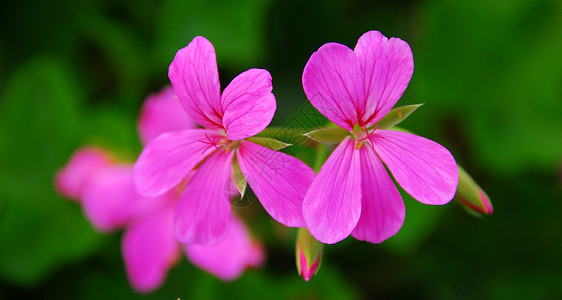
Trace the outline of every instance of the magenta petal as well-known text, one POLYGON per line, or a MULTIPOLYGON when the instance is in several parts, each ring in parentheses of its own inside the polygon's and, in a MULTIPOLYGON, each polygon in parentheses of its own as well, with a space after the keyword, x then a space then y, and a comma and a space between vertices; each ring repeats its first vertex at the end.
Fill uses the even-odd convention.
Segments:
POLYGON ((437 143, 422 137, 408 133, 388 130, 377 130, 371 140, 377 154, 386 165, 400 186, 413 197, 424 204, 430 204, 439 205, 448 203, 453 197, 456 191, 459 177, 456 163, 450 152, 445 148, 437 143))
POLYGON ((224 112, 222 123, 227 133, 228 140, 238 140, 253 136, 267 127, 272 120, 276 107, 275 96, 271 93, 272 89, 271 76, 268 71, 260 69, 250 69, 237 76, 224 90, 222 96, 222 105, 224 112))
POLYGON ((111 160, 110 156, 105 150, 94 147, 88 146, 80 149, 75 152, 63 169, 58 172, 55 178, 55 185, 57 192, 66 197, 79 201, 85 186, 89 180, 96 171, 109 166, 111 160))
POLYGON ((378 31, 369 31, 361 36, 354 50, 361 64, 361 68, 365 77, 365 98, 364 110, 359 110, 362 114, 359 116, 361 123, 369 127, 378 121, 387 114, 402 95, 406 88, 412 76, 414 67, 412 52, 408 44, 403 40, 396 38, 387 38, 378 31))
POLYGON ((303 202, 303 214, 310 233, 319 241, 326 244, 332 244, 340 241, 349 236, 355 227, 360 217, 361 209, 361 171, 359 150, 355 150, 355 141, 347 136, 328 158, 310 187, 303 202))
POLYGON ((187 113, 191 116, 191 118, 201 125, 208 128, 221 128, 221 122, 222 110, 220 100, 220 86, 215 51, 213 46, 205 37, 198 36, 191 41, 188 46, 179 50, 170 66, 168 75, 170 79, 177 97, 187 113))
POLYGON ((181 107, 180 103, 176 97, 172 86, 167 86, 158 93, 149 95, 144 103, 142 107, 138 124, 138 132, 144 145, 154 138, 163 133, 170 131, 177 131, 196 128, 196 124, 181 107))
POLYGON ((370 144, 365 143, 360 149, 361 155, 362 193, 362 205, 361 216, 352 234, 356 239, 366 241, 373 243, 380 243, 396 234, 403 225, 405 217, 405 205, 394 183, 370 144))
POLYGON ((86 216, 97 229, 103 231, 108 231, 116 229, 124 225, 142 211, 161 206, 160 199, 154 198, 147 198, 139 196, 136 192, 133 184, 132 173, 132 167, 128 165, 120 165, 109 167, 99 171, 94 174, 84 189, 83 196, 83 208, 86 216))
POLYGON ((264 252, 253 242, 246 225, 233 214, 229 231, 226 237, 219 243, 213 246, 207 247, 199 245, 186 245, 185 250, 187 256, 193 264, 225 281, 230 281, 239 277, 245 270, 249 266, 258 266, 264 261, 264 252))
POLYGON ((229 229, 230 217, 230 176, 232 172, 232 167, 233 151, 227 152, 223 150, 217 150, 206 159, 198 169, 177 203, 174 215, 174 224, 176 237, 181 243, 188 244, 199 244, 205 246, 215 245, 225 237, 229 229))
POLYGON ((216 132, 210 130, 200 129, 189 129, 184 131, 174 132, 168 132, 159 136, 146 145, 134 166, 134 177, 135 185, 139 194, 151 197, 159 195, 164 193, 176 185, 185 178, 190 171, 210 153, 216 149, 208 143, 214 138, 218 137, 216 132))
POLYGON ((350 49, 343 45, 335 43, 327 43, 311 56, 304 69, 302 80, 305 93, 313 106, 317 108, 320 112, 337 125, 351 131, 358 120, 358 112, 362 112, 362 108, 357 105, 364 105, 364 89, 363 85, 364 79, 358 59, 355 53, 350 49))
POLYGON ((180 246, 174 236, 172 219, 173 205, 168 205, 168 207, 157 212, 144 219, 139 220, 128 227, 124 234, 122 242, 122 251, 126 269, 129 280, 134 289, 140 292, 149 292, 154 290, 161 286, 164 282, 169 268, 180 258, 180 246))
POLYGON ((256 195, 266 211, 277 221, 289 227, 305 227, 305 222, 302 215, 302 203, 307 191, 311 184, 315 176, 315 172, 303 162, 289 155, 263 147, 248 141, 242 141, 238 150, 237 158, 241 169, 248 183, 256 195))

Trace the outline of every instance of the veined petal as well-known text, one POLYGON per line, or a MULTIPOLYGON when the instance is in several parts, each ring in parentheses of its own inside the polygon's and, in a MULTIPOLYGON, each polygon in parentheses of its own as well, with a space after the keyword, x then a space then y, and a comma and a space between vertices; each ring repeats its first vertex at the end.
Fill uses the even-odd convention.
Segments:
POLYGON ((402 95, 406 88, 412 76, 414 67, 412 52, 408 44, 403 40, 396 38, 389 39, 377 31, 369 31, 361 36, 354 50, 360 62, 365 78, 365 109, 359 117, 362 124, 368 127, 374 124, 388 113, 402 95))
POLYGON ((219 149, 209 156, 198 169, 177 203, 174 214, 174 225, 176 238, 182 243, 187 244, 199 244, 205 246, 209 246, 217 244, 225 237, 228 232, 230 220, 230 191, 232 167, 233 151, 226 152, 226 151, 219 149))
POLYGON ((284 153, 268 149, 248 141, 242 141, 237 153, 237 158, 241 169, 248 183, 256 195, 266 211, 277 221, 289 227, 303 227, 306 225, 302 215, 302 203, 307 191, 311 184, 315 176, 315 172, 303 162, 295 158, 284 153))
POLYGON ((224 113, 222 123, 227 133, 228 140, 238 140, 253 136, 267 127, 272 120, 276 107, 275 97, 272 93, 271 75, 268 71, 260 69, 250 69, 240 74, 227 86, 223 92, 221 100, 224 113))
POLYGON ((158 198, 148 198, 139 196, 136 192, 134 187, 132 175, 132 166, 128 165, 118 165, 102 169, 95 173, 84 188, 82 203, 85 214, 92 224, 99 230, 104 231, 108 231, 116 229, 124 225, 142 211, 150 210, 162 205, 158 198))
POLYGON ((213 46, 205 37, 197 36, 190 42, 188 46, 179 50, 170 66, 168 75, 170 79, 175 92, 181 104, 187 113, 194 121, 207 128, 218 128, 222 127, 221 118, 223 112, 220 103, 220 86, 215 51, 213 46))
POLYGON ((303 204, 303 214, 310 233, 319 241, 326 244, 332 244, 340 241, 350 235, 359 220, 361 211, 361 171, 359 150, 355 150, 355 141, 347 136, 329 157, 314 180, 305 197, 303 204))
POLYGON ((202 160, 210 153, 216 149, 211 145, 213 140, 220 138, 215 131, 201 129, 189 129, 184 131, 168 132, 163 134, 152 140, 143 150, 134 166, 134 177, 135 185, 139 194, 152 197, 162 194, 176 185, 202 160))
POLYGON ((358 113, 361 113, 363 109, 365 96, 363 84, 364 78, 357 56, 351 49, 343 45, 335 43, 327 43, 311 56, 304 69, 302 80, 305 93, 313 106, 329 119, 337 125, 347 130, 352 130, 354 126, 358 121, 358 113))
POLYGON ((142 107, 138 123, 138 129, 141 140, 146 145, 152 139, 165 132, 196 128, 196 124, 181 107, 180 103, 176 97, 172 86, 167 86, 157 93, 148 96, 142 107))
POLYGON ((55 185, 57 192, 64 196, 76 201, 80 201, 83 190, 85 186, 91 177, 96 171, 109 166, 111 162, 111 159, 109 153, 102 149, 90 146, 86 146, 74 152, 66 166, 56 174, 55 181, 55 185))
POLYGON ((132 286, 139 292, 149 292, 154 290, 161 286, 164 282, 169 268, 180 258, 180 246, 174 236, 172 219, 173 209, 173 205, 167 205, 167 208, 162 209, 146 218, 133 223, 126 229, 122 241, 122 254, 124 259, 127 275, 132 286))
POLYGON ((408 133, 388 130, 378 129, 370 139, 377 154, 386 165, 400 186, 413 197, 424 204, 440 205, 448 203, 453 197, 456 191, 459 177, 456 163, 450 152, 445 148, 437 143, 422 137, 408 133))
POLYGON ((405 205, 394 183, 370 144, 364 143, 360 150, 361 155, 362 193, 362 205, 361 216, 352 234, 356 239, 366 241, 373 243, 380 243, 396 234, 403 225, 405 217, 405 205))
POLYGON ((233 213, 228 234, 223 240, 214 246, 206 247, 199 245, 185 245, 185 251, 186 255, 193 264, 206 271, 225 281, 230 281, 237 278, 250 266, 256 267, 263 263, 264 257, 263 250, 252 239, 245 224, 238 218, 233 213))

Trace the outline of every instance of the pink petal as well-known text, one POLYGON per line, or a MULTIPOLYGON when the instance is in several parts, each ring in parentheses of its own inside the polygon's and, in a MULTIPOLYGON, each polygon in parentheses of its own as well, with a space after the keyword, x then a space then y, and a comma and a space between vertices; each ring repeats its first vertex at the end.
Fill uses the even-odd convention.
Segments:
POLYGON ((347 136, 328 158, 310 187, 303 202, 303 214, 310 233, 319 241, 326 244, 332 244, 340 241, 350 235, 359 220, 361 211, 361 171, 359 150, 355 150, 355 141, 347 136))
POLYGON ((55 186, 58 192, 62 195, 70 198, 79 202, 84 187, 90 178, 96 171, 104 168, 110 165, 111 161, 111 157, 105 150, 94 147, 88 146, 80 149, 74 152, 66 166, 58 172, 55 178, 55 186))
POLYGON ((158 93, 149 95, 143 105, 138 123, 139 134, 144 145, 162 133, 170 131, 177 131, 196 128, 196 124, 194 122, 181 107, 180 103, 177 99, 171 86, 167 86, 158 93))
POLYGON ((229 231, 226 237, 219 243, 213 246, 207 247, 199 245, 187 245, 185 248, 186 255, 193 264, 225 281, 230 281, 235 279, 242 275, 242 274, 248 266, 259 266, 264 261, 264 253, 252 240, 246 225, 233 214, 229 231))
POLYGON ((359 117, 362 124, 368 127, 374 124, 387 114, 403 94, 412 76, 414 67, 412 52, 408 44, 403 40, 396 38, 392 38, 388 39, 378 31, 369 31, 360 38, 354 50, 360 62, 363 73, 365 77, 365 89, 366 101, 359 117))
POLYGON ((232 172, 232 167, 233 151, 217 150, 206 159, 196 172, 191 181, 184 191, 177 203, 174 215, 174 224, 176 237, 181 243, 188 244, 199 244, 205 246, 215 245, 225 237, 229 229, 230 217, 230 176, 232 172))
POLYGON ((222 123, 227 133, 228 140, 238 140, 253 136, 267 127, 272 120, 276 107, 275 96, 271 93, 272 89, 271 76, 268 71, 259 69, 250 69, 237 76, 225 89, 222 95, 222 105, 224 112, 222 123))
POLYGON ((210 153, 216 149, 210 144, 213 139, 220 139, 221 137, 214 131, 202 129, 189 129, 184 131, 168 132, 163 134, 152 140, 143 150, 134 166, 134 172, 133 174, 136 188, 138 193, 145 196, 153 197, 164 193, 176 185, 185 178, 190 171, 210 153))
POLYGON ((100 170, 94 174, 84 189, 82 202, 85 215, 96 228, 101 231, 108 231, 116 229, 124 225, 142 211, 150 210, 162 205, 158 198, 147 198, 139 196, 135 190, 132 177, 132 166, 128 165, 117 165, 100 170))
POLYGON ((361 154, 362 192, 362 205, 361 216, 352 234, 357 239, 374 243, 380 243, 396 234, 403 225, 405 216, 405 205, 394 183, 370 144, 364 143, 360 150, 361 154))
POLYGON ((303 227, 306 225, 302 215, 302 203, 307 191, 315 176, 315 172, 303 162, 293 157, 278 151, 271 150, 248 141, 242 141, 238 150, 237 156, 240 167, 248 183, 262 204, 265 210, 277 221, 289 227, 303 227))
POLYGON ((430 204, 439 205, 448 203, 453 197, 456 191, 459 176, 456 163, 450 152, 442 146, 428 139, 408 133, 381 129, 376 131, 370 139, 377 154, 386 165, 400 186, 413 197, 424 204, 430 204))
POLYGON ((358 121, 358 113, 362 113, 362 108, 357 105, 363 105, 365 96, 363 85, 364 79, 358 59, 353 51, 347 47, 343 45, 335 43, 329 43, 324 45, 316 52, 312 54, 304 69, 302 80, 305 93, 312 104, 316 108, 329 119, 337 125, 348 130, 352 130, 354 126, 358 121))
POLYGON ((169 205, 164 209, 160 210, 146 218, 133 223, 127 229, 124 234, 122 242, 122 252, 128 277, 130 282, 134 289, 140 292, 149 292, 158 288, 164 283, 168 270, 180 258, 180 246, 174 236, 172 219, 173 205, 169 205))
POLYGON ((179 50, 170 66, 168 75, 178 98, 185 110, 194 121, 207 128, 222 128, 221 117, 223 113, 220 101, 220 86, 215 51, 213 46, 206 38, 198 36, 191 41, 188 46, 179 50))

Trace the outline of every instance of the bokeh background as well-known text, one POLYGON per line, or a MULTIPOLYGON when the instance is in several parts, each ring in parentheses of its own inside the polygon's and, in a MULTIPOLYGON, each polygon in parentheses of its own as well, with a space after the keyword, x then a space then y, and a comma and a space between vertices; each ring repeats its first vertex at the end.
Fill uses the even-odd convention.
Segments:
MULTIPOLYGON (((562 295, 562 5, 560 0, 394 1, 276 0, 204 1, 165 0, 161 1, 29 1, 1 1, 0 17, 0 299, 233 299, 560 299, 562 295), (295 232, 273 224, 257 204, 239 210, 246 215, 255 235, 265 242, 268 260, 263 269, 249 270, 236 282, 224 283, 194 267, 184 259, 172 269, 163 288, 148 295, 135 295, 127 281, 120 252, 120 232, 109 235, 99 234, 88 224, 79 206, 58 196, 53 187, 53 173, 64 165, 73 150, 86 143, 109 148, 125 160, 134 161, 141 149, 136 132, 136 120, 143 97, 169 83, 166 71, 176 52, 198 34, 207 37, 216 47, 222 87, 240 72, 255 66, 271 71, 278 107, 273 126, 308 126, 307 100, 301 86, 301 73, 310 55, 325 42, 339 42, 352 47, 364 32, 374 29, 406 40, 414 52, 415 70, 410 84, 399 104, 427 103, 401 125, 446 146, 487 192, 494 204, 494 215, 478 219, 468 215, 455 202, 441 207, 425 206, 404 195, 407 208, 406 224, 398 235, 378 246, 350 239, 325 249, 323 265, 317 276, 307 283, 296 273, 293 254, 295 232)), ((311 154, 304 150, 299 156, 311 164, 311 154)))

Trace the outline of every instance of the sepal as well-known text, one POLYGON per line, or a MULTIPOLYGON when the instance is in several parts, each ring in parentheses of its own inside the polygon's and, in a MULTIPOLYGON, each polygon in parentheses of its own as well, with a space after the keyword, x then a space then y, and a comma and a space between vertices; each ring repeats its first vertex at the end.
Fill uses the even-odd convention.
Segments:
POLYGON ((398 124, 404 120, 408 117, 418 108, 424 104, 407 105, 394 108, 389 112, 378 122, 369 129, 371 129, 378 125, 378 129, 387 129, 392 127, 398 124))
POLYGON ((331 144, 337 144, 341 142, 345 137, 351 135, 348 131, 339 127, 333 128, 324 128, 312 131, 304 134, 307 137, 316 141, 320 143, 331 144))

